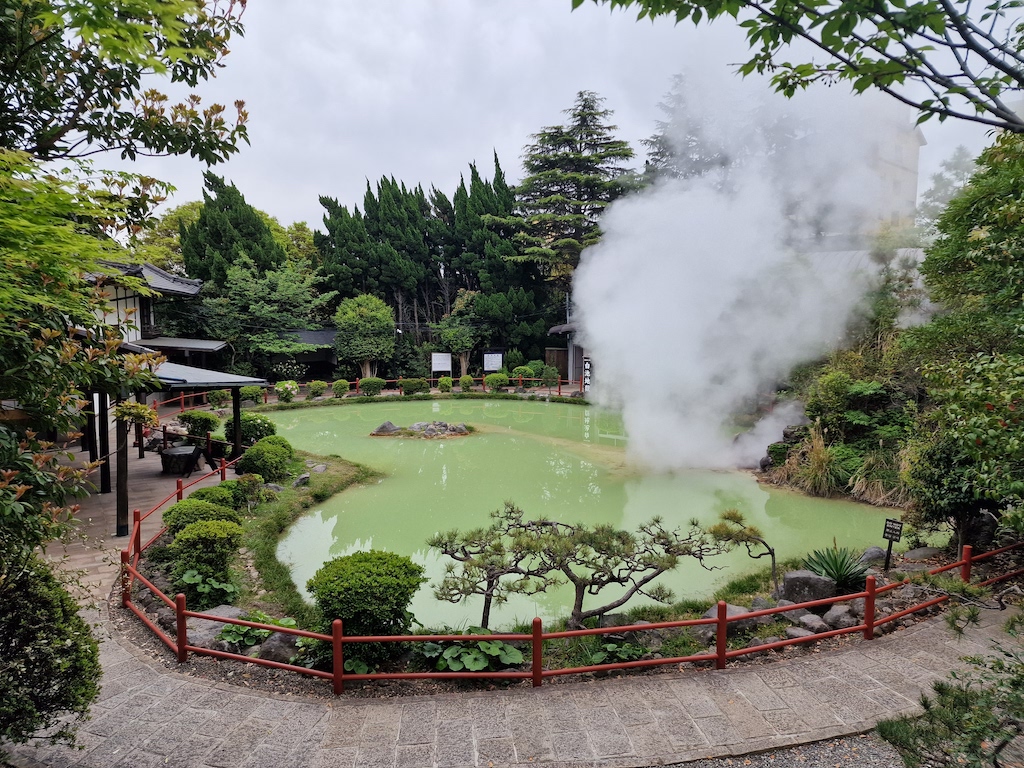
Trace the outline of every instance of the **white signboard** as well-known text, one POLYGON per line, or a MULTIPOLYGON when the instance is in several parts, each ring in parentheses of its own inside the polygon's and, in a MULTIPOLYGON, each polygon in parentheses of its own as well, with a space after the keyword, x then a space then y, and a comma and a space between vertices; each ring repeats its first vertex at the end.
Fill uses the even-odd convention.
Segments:
POLYGON ((485 372, 491 372, 498 371, 502 366, 502 353, 485 353, 483 356, 483 367, 485 372))
POLYGON ((589 392, 591 387, 591 380, 592 366, 590 356, 583 356, 583 392, 589 392))
POLYGON ((431 372, 452 372, 452 357, 450 353, 431 353, 431 372))

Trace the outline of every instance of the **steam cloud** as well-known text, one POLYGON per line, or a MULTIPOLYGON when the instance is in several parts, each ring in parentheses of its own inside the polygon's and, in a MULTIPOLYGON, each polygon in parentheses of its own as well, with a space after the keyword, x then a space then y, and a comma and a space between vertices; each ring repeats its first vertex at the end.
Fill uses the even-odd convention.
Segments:
POLYGON ((604 212, 602 243, 584 253, 573 284, 574 318, 580 326, 580 341, 594 360, 594 399, 622 410, 632 458, 654 470, 752 466, 769 443, 781 438, 782 427, 799 419, 799 407, 779 408, 749 433, 735 440, 726 423, 735 411, 786 379, 794 365, 819 357, 840 342, 871 281, 867 259, 845 252, 825 252, 820 235, 854 233, 877 214, 872 210, 880 192, 876 173, 870 169, 870 137, 885 139, 875 127, 884 120, 865 97, 844 96, 834 89, 783 100, 762 83, 749 80, 712 84, 687 77, 684 101, 702 106, 700 117, 673 120, 673 144, 684 148, 687 137, 700 136, 704 146, 732 158, 731 166, 697 177, 669 180, 616 202, 604 212))

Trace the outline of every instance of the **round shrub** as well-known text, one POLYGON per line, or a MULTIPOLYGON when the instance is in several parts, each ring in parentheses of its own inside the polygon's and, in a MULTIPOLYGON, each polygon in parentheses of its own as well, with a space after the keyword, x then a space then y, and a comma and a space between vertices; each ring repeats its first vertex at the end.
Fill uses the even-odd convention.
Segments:
POLYGON ((484 376, 484 383, 487 389, 491 390, 498 389, 503 389, 509 385, 509 378, 506 374, 500 373, 492 373, 484 376))
POLYGON ((240 399, 244 401, 251 401, 255 403, 259 403, 262 402, 263 396, 263 388, 256 385, 252 385, 248 386, 244 386, 240 388, 240 399))
POLYGON ((213 390, 206 393, 207 399, 211 406, 218 409, 230 402, 232 398, 231 393, 227 390, 213 390))
POLYGON ((207 411, 194 410, 192 411, 187 411, 178 415, 177 420, 187 428, 189 434, 195 436, 205 436, 207 432, 214 432, 219 428, 221 421, 219 417, 215 414, 207 411))
POLYGON ((474 380, 472 376, 466 375, 460 376, 459 382, 460 390, 463 392, 467 392, 471 391, 474 385, 474 380))
POLYGON ((236 590, 229 585, 230 577, 229 564, 237 553, 243 533, 242 527, 236 523, 220 520, 202 520, 188 525, 176 535, 170 547, 173 559, 172 575, 176 586, 185 593, 187 602, 200 610, 230 600, 236 590))
POLYGON ((348 381, 344 379, 338 379, 332 383, 332 393, 335 398, 340 398, 345 396, 348 394, 350 385, 348 381))
MULTIPOLYGON (((264 414, 245 412, 240 415, 242 443, 252 444, 265 437, 276 434, 276 424, 264 414)), ((225 425, 225 433, 229 442, 234 439, 234 419, 229 419, 225 425)))
POLYGON ((324 396, 329 384, 323 381, 316 380, 308 382, 307 387, 308 397, 312 398, 324 396))
POLYGON ((358 384, 361 394, 368 396, 378 396, 386 384, 385 380, 377 377, 370 377, 359 380, 358 384))
POLYGON ((224 484, 198 489, 194 491, 188 496, 188 500, 209 502, 210 503, 231 508, 235 508, 234 496, 230 487, 225 487, 224 484))
POLYGON ((47 741, 73 744, 75 728, 87 717, 90 704, 99 694, 100 669, 98 648, 87 623, 78 615, 79 605, 54 576, 49 566, 33 559, 21 574, 0 588, 0 698, 0 743, 24 743, 41 731, 47 731, 47 741))
POLYGON ((526 365, 531 369, 534 378, 541 378, 543 374, 543 370, 546 366, 544 361, 539 359, 529 361, 526 365))
POLYGON ((265 444, 260 441, 248 449, 239 460, 237 466, 241 472, 258 474, 268 481, 284 480, 288 475, 290 459, 287 450, 281 446, 269 444, 265 444))
POLYGON ((257 443, 257 445, 268 445, 281 447, 286 451, 289 460, 294 459, 295 455, 294 449, 290 442, 285 437, 278 435, 273 435, 260 439, 257 443))
POLYGON ((411 395, 429 392, 430 388, 429 383, 425 378, 409 378, 402 380, 401 385, 403 395, 411 395))
POLYGON ((242 523, 238 513, 228 505, 223 505, 200 499, 196 499, 193 495, 173 505, 167 509, 163 516, 163 521, 171 535, 175 536, 190 524, 201 521, 219 520, 232 522, 237 524, 242 523))
POLYGON ((293 380, 286 380, 275 383, 275 391, 280 402, 288 403, 292 401, 299 391, 299 386, 297 382, 293 380))
MULTIPOLYGON (((371 550, 333 559, 324 564, 307 583, 307 588, 317 603, 322 619, 320 630, 330 634, 331 622, 338 617, 343 621, 345 635, 391 635, 407 633, 412 623, 412 617, 407 608, 423 581, 424 569, 406 557, 390 552, 371 550)), ((346 654, 373 666, 401 655, 403 650, 398 643, 358 644, 347 645, 346 654)))
POLYGON ((453 385, 453 381, 452 377, 448 376, 443 376, 438 379, 438 390, 443 393, 448 393, 452 391, 453 385))
POLYGON ((528 366, 522 365, 514 368, 511 373, 511 379, 518 385, 521 376, 524 380, 524 386, 529 386, 533 382, 527 381, 533 378, 534 374, 533 370, 528 366))

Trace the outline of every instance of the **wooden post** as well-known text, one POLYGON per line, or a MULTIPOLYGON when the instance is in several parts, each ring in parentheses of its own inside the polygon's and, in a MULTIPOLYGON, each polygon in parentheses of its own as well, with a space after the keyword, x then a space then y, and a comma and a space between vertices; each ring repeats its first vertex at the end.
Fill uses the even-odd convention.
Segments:
POLYGON ((176 482, 176 489, 177 501, 181 501, 184 497, 183 496, 183 481, 179 478, 176 482))
POLYGON ((135 425, 135 437, 138 448, 138 458, 141 459, 145 458, 145 445, 143 431, 143 425, 137 422, 135 425))
POLYGON ((116 483, 116 536, 127 536, 129 532, 128 489, 128 424, 118 418, 115 423, 117 472, 116 483))
POLYGON ((541 687, 543 679, 542 671, 543 669, 543 650, 542 627, 542 620, 538 617, 534 617, 532 624, 532 683, 533 687, 541 687))
POLYGON ((866 576, 866 594, 864 605, 864 619, 865 623, 864 640, 872 640, 874 631, 876 592, 876 581, 873 575, 866 576))
POLYGON ((220 458, 220 475, 221 481, 225 481, 227 479, 226 475, 227 467, 227 463, 224 458, 220 458))
MULTIPOLYGON (((240 386, 232 388, 232 409, 234 429, 234 434, 232 438, 233 445, 232 458, 237 459, 242 453, 241 407, 240 386)), ((266 396, 266 390, 264 390, 264 396, 266 396)))
POLYGON ((100 492, 106 494, 112 492, 111 478, 109 436, 109 406, 108 395, 104 392, 97 393, 99 406, 97 415, 99 442, 99 457, 103 462, 100 467, 100 492))
POLYGON ((124 549, 120 551, 121 571, 120 575, 121 581, 121 593, 122 605, 126 607, 130 604, 131 600, 130 587, 131 582, 129 573, 127 569, 130 561, 130 555, 128 549, 124 549))
POLYGON ((344 668, 343 649, 343 624, 341 619, 335 619, 332 623, 333 690, 335 695, 339 695, 344 691, 343 672, 344 668))
POLYGON ((716 653, 717 651, 716 666, 717 670, 726 668, 727 636, 728 627, 727 614, 727 603, 724 601, 719 601, 716 631, 716 653))
POLYGON ((175 598, 176 616, 176 638, 177 660, 180 664, 187 661, 187 619, 184 613, 186 609, 186 599, 184 594, 178 593, 175 598))
POLYGON ((963 562, 961 569, 961 578, 966 583, 970 583, 972 566, 973 548, 971 545, 964 545, 962 558, 963 562))
POLYGON ((183 390, 179 396, 180 412, 185 412, 185 395, 183 390))
POLYGON ((168 436, 167 425, 162 425, 161 430, 162 428, 162 449, 165 450, 168 446, 168 436))
POLYGON ((137 555, 141 554, 141 509, 134 509, 133 514, 133 535, 132 549, 137 555))

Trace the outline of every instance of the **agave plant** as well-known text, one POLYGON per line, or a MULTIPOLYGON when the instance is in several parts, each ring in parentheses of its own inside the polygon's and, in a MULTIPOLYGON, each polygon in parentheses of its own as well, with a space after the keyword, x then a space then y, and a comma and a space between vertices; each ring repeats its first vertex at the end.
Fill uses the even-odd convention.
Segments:
POLYGON ((868 565, 860 562, 857 554, 850 549, 834 547, 830 549, 816 550, 806 557, 804 564, 805 568, 821 576, 833 579, 837 585, 837 590, 841 593, 855 592, 863 588, 868 565))

